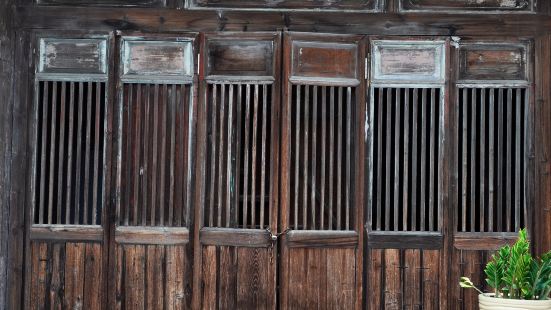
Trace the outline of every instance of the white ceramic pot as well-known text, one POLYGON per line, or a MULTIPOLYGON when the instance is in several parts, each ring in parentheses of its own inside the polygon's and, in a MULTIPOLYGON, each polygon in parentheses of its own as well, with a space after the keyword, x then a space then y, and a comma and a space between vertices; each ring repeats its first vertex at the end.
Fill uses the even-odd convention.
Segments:
POLYGON ((479 294, 479 306, 480 310, 551 310, 551 300, 522 300, 510 299, 496 298, 492 296, 494 294, 479 294))

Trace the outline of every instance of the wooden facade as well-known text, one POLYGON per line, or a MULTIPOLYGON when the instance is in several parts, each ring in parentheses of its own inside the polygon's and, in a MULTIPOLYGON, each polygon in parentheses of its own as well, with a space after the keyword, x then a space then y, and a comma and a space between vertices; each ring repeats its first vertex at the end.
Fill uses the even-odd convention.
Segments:
POLYGON ((4 108, 0 119, 0 309, 477 309, 477 294, 458 288, 458 277, 465 275, 484 286, 483 267, 494 249, 515 240, 517 230, 527 226, 536 254, 551 249, 551 2, 528 0, 396 0, 284 1, 246 0, 10 0, 0 3, 0 92, 4 108))

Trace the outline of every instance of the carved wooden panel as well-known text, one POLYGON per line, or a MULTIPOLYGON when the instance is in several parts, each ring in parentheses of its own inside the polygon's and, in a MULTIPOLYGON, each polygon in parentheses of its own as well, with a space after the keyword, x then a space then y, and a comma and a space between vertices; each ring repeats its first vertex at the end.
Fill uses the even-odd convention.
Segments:
POLYGON ((74 39, 46 38, 40 40, 40 55, 38 69, 38 73, 68 73, 91 74, 107 74, 106 38, 74 39))
POLYGON ((528 48, 527 44, 521 43, 517 44, 507 43, 473 43, 471 44, 461 44, 458 55, 459 59, 459 63, 458 80, 527 80, 527 68, 528 48))
POLYGON ((207 69, 207 76, 219 76, 223 75, 228 76, 272 76, 274 71, 273 64, 273 58, 274 48, 272 40, 232 40, 220 38, 216 39, 208 40, 207 47, 208 52, 207 69))
POLYGON ((382 8, 383 0, 338 0, 330 1, 308 0, 282 0, 278 1, 268 0, 189 0, 188 5, 193 8, 246 8, 269 9, 310 9, 333 10, 351 10, 376 11, 382 8))
POLYGON ((526 12, 534 11, 535 1, 533 0, 479 0, 475 1, 471 0, 400 0, 399 5, 400 11, 461 11, 465 10, 472 11, 498 11, 509 12, 513 11, 526 12))
POLYGON ((402 41, 376 40, 372 42, 372 81, 377 82, 381 81, 388 82, 408 82, 440 83, 444 81, 445 68, 444 41, 402 41))
POLYGON ((141 79, 153 77, 163 79, 177 79, 188 78, 193 75, 193 67, 194 59, 192 51, 193 43, 192 38, 177 38, 173 40, 154 40, 144 39, 137 37, 125 37, 123 41, 121 55, 123 79, 141 79))

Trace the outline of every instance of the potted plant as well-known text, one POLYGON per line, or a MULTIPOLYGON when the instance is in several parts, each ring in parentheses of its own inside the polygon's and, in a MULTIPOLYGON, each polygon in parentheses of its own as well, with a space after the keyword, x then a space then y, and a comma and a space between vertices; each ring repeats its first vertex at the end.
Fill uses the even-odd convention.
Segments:
POLYGON ((479 293, 479 306, 481 310, 488 310, 537 309, 544 309, 551 310, 551 250, 538 259, 531 256, 530 244, 527 238, 526 230, 522 229, 519 233, 519 237, 513 246, 506 245, 498 250, 487 264, 485 269, 486 281, 489 287, 493 289, 493 293, 484 293, 474 285, 468 277, 460 277, 460 287, 476 289, 479 293))

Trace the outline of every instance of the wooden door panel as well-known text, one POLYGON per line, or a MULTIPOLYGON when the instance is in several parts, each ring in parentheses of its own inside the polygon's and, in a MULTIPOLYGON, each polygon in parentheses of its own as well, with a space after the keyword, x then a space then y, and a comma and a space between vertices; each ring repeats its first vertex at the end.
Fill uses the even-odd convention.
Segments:
POLYGON ((103 263, 103 251, 101 243, 48 242, 32 241, 30 247, 30 270, 31 274, 28 280, 30 282, 28 308, 33 309, 57 308, 84 309, 102 309, 103 288, 104 282, 103 263))
POLYGON ((276 266, 277 254, 271 237, 277 233, 278 209, 278 159, 280 92, 280 33, 208 33, 204 36, 202 56, 202 85, 199 140, 202 155, 200 183, 202 187, 195 214, 201 219, 196 226, 198 239, 195 276, 198 280, 195 292, 195 307, 203 309, 274 309, 276 305, 276 266))
MULTIPOLYGON (((455 116, 452 120, 455 124, 457 139, 455 143, 456 155, 454 164, 457 177, 453 181, 457 189, 452 201, 454 205, 453 222, 453 249, 451 253, 451 281, 458 281, 461 276, 470 277, 474 284, 481 288, 486 288, 484 267, 493 252, 503 245, 514 243, 521 228, 527 228, 531 236, 534 230, 532 217, 533 191, 528 188, 534 173, 532 163, 534 104, 531 89, 532 77, 530 61, 531 43, 526 40, 480 40, 467 40, 460 43, 454 58, 456 71, 454 107, 455 116)), ((471 309, 479 303, 476 292, 450 287, 450 297, 452 309, 471 309)))
POLYGON ((190 240, 190 229, 192 225, 193 170, 195 159, 195 128, 197 104, 196 57, 197 42, 194 34, 186 34, 179 36, 159 34, 145 36, 140 34, 122 34, 119 38, 120 64, 119 72, 118 145, 116 179, 118 197, 115 208, 116 219, 112 224, 111 247, 110 306, 119 309, 191 309, 193 278, 193 246, 190 240))
POLYGON ((32 36, 35 40, 31 49, 36 49, 34 91, 34 103, 31 114, 30 143, 31 147, 30 184, 27 219, 28 229, 26 244, 25 308, 33 309, 56 308, 72 308, 101 309, 105 302, 107 256, 108 250, 104 243, 107 224, 107 197, 110 193, 108 173, 111 166, 110 151, 110 138, 106 133, 111 125, 111 106, 108 87, 108 69, 112 62, 110 46, 113 42, 107 34, 37 32, 32 36))
POLYGON ((282 309, 302 309, 317 308, 340 309, 361 308, 362 266, 362 194, 359 190, 363 174, 361 161, 364 137, 363 105, 364 91, 363 79, 364 45, 362 36, 317 35, 309 34, 285 33, 284 71, 285 93, 282 127, 282 140, 281 223, 284 234, 281 244, 280 271, 280 304, 282 309))
POLYGON ((442 142, 447 139, 447 104, 444 85, 446 79, 447 45, 443 39, 390 38, 373 40, 371 48, 373 54, 368 118, 369 138, 367 225, 367 290, 365 296, 368 309, 435 309, 446 308, 445 268, 447 262, 445 229, 447 224, 442 199, 445 189, 445 149, 442 142))
POLYGON ((202 308, 211 309, 218 307, 222 309, 273 309, 275 297, 275 290, 271 279, 275 279, 275 272, 271 250, 266 248, 257 248, 226 246, 204 246, 202 252, 203 292, 201 297, 202 301, 202 308))

